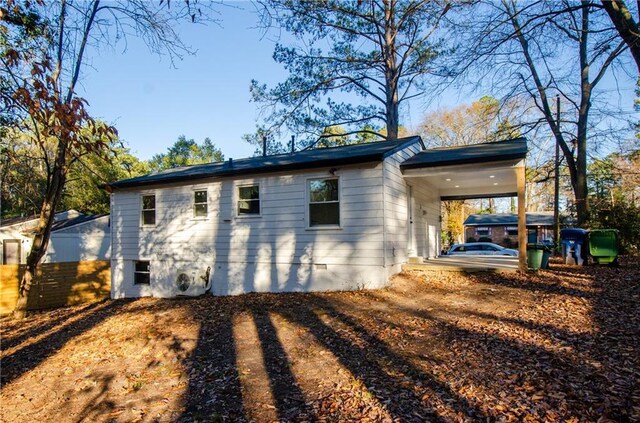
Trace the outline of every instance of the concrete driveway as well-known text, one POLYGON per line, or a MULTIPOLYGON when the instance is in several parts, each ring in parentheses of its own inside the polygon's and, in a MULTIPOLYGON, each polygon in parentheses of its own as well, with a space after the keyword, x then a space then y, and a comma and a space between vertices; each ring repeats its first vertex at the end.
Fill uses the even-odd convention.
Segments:
POLYGON ((491 271, 518 271, 518 258, 505 256, 475 256, 455 255, 453 256, 440 256, 436 258, 426 259, 423 263, 417 264, 406 264, 403 268, 407 270, 429 270, 474 272, 491 271))

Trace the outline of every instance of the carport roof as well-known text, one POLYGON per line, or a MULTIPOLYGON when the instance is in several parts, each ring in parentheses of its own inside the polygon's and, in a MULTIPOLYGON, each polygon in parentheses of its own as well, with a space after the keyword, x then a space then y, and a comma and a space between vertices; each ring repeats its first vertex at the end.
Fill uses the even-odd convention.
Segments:
POLYGON ((454 165, 494 162, 498 161, 522 159, 526 158, 527 150, 527 145, 526 138, 519 138, 502 141, 484 143, 471 145, 439 148, 425 150, 408 159, 401 164, 401 170, 410 169, 436 167, 454 165))

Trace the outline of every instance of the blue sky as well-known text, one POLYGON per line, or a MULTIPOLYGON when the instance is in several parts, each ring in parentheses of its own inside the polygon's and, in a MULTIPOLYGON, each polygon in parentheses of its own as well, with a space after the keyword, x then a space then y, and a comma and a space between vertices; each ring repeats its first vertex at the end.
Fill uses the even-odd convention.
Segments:
MULTIPOLYGON (((172 67, 169 58, 153 55, 141 40, 130 37, 127 44, 90 53, 79 92, 88 101, 92 115, 114 125, 135 155, 142 159, 149 159, 155 154, 165 152, 181 134, 200 142, 207 136, 222 150, 226 158, 251 157, 255 149, 241 139, 242 135, 253 132, 259 116, 258 106, 250 101, 249 85, 252 79, 272 85, 287 78, 287 72, 271 58, 275 43, 256 28, 257 19, 249 2, 232 2, 233 7, 221 8, 220 24, 197 25, 185 23, 180 28, 182 40, 198 52, 193 56, 187 56, 172 67)), ((410 128, 417 125, 425 110, 424 106, 416 102, 406 111, 403 123, 410 128)), ((459 98, 450 95, 440 100, 446 104, 455 104, 459 98)))
MULTIPOLYGON (((285 79, 287 75, 283 68, 272 60, 274 42, 256 28, 257 19, 249 2, 232 2, 234 7, 222 7, 220 27, 214 24, 203 25, 183 24, 180 28, 183 41, 198 52, 193 56, 187 56, 172 67, 169 58, 155 55, 138 39, 130 37, 126 48, 123 44, 91 54, 83 78, 79 94, 88 100, 92 115, 116 126, 120 136, 140 159, 149 159, 155 154, 165 152, 181 134, 200 142, 207 136, 222 150, 225 157, 241 158, 253 155, 254 148, 241 140, 242 134, 254 132, 259 113, 257 105, 250 102, 249 86, 252 79, 272 85, 285 79)), ((428 108, 434 109, 442 105, 450 106, 460 102, 472 102, 483 94, 469 96, 452 90, 445 93, 427 106, 423 99, 415 101, 405 111, 402 123, 411 129, 419 124, 428 108)), ((633 81, 618 100, 631 106, 633 99, 633 81)))
POLYGON ((222 26, 185 24, 180 27, 183 40, 197 51, 196 56, 187 56, 172 67, 169 58, 152 54, 140 40, 131 37, 125 50, 123 45, 91 55, 90 68, 86 68, 80 94, 88 100, 93 115, 115 125, 120 135, 140 158, 147 159, 154 154, 164 152, 181 134, 200 142, 208 135, 217 146, 221 147, 226 157, 244 157, 252 155, 254 149, 240 139, 242 134, 254 131, 258 110, 255 103, 250 103, 249 85, 253 77, 270 84, 286 77, 284 70, 271 59, 274 42, 261 38, 262 34, 259 29, 250 29, 257 24, 249 3, 236 4, 246 9, 224 8, 222 26))

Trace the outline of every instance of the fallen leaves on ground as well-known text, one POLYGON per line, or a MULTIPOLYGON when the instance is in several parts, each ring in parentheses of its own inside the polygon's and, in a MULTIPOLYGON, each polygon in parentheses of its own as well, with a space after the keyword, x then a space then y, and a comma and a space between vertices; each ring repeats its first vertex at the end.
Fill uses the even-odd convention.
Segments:
POLYGON ((305 294, 252 294, 234 297, 116 300, 38 313, 22 323, 2 318, 2 383, 0 420, 5 421, 389 421, 640 421, 640 259, 623 257, 620 268, 564 266, 555 261, 551 270, 525 274, 400 273, 389 288, 383 290, 305 294))

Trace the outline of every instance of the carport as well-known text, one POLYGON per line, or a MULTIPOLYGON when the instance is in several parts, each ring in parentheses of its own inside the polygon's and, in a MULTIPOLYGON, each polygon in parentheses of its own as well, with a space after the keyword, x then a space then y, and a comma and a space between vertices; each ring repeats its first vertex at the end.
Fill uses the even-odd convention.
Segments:
POLYGON ((527 267, 526 256, 526 246, 527 240, 525 214, 526 210, 525 195, 525 162, 527 151, 527 145, 525 137, 509 140, 471 145, 431 149, 422 151, 402 163, 400 167, 406 182, 411 185, 427 184, 438 192, 440 201, 506 197, 517 197, 518 229, 519 269, 524 271, 527 267))

